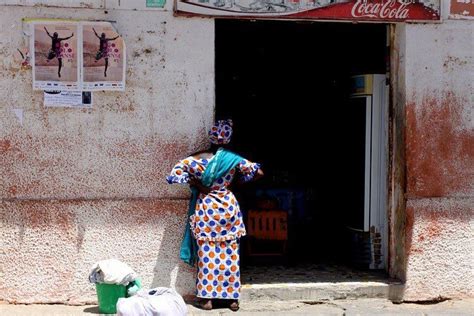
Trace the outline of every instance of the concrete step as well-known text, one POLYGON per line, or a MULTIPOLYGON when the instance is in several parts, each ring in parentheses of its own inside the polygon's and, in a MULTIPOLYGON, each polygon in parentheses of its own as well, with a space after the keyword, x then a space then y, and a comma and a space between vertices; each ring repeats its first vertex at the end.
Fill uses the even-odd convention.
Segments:
POLYGON ((241 309, 236 313, 231 311, 227 308, 217 308, 210 311, 204 311, 192 306, 188 306, 188 316, 230 316, 234 315, 243 316, 294 316, 313 315, 336 316, 370 316, 374 315, 381 316, 410 315, 445 316, 451 315, 462 316, 472 316, 474 308, 474 299, 456 300, 450 300, 433 304, 394 304, 390 301, 385 299, 362 299, 355 299, 313 302, 285 301, 258 301, 250 302, 242 301, 240 305, 241 309))
POLYGON ((281 301, 318 301, 363 298, 383 298, 396 302, 401 300, 404 288, 404 286, 401 282, 387 280, 387 281, 338 282, 297 283, 247 284, 242 285, 241 301, 260 301, 264 300, 281 301))

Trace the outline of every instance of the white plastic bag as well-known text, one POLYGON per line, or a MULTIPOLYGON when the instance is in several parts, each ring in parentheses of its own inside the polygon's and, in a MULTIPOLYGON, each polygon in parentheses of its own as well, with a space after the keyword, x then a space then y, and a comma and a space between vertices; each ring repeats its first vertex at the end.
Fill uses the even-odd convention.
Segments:
POLYGON ((149 290, 140 290, 135 296, 127 298, 120 298, 117 303, 117 316, 123 316, 186 316, 187 312, 187 307, 182 297, 172 289, 162 287, 149 290))
POLYGON ((109 260, 98 261, 92 268, 89 277, 90 283, 97 283, 116 284, 127 285, 133 281, 137 278, 137 274, 126 264, 116 259, 107 259, 109 260))

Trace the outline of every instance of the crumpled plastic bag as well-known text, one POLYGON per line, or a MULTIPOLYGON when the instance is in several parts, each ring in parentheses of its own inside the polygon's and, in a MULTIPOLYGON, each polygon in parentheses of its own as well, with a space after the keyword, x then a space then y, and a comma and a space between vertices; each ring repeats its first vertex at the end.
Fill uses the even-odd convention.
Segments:
POLYGON ((143 316, 183 316, 187 315, 187 307, 182 297, 177 292, 172 289, 163 287, 159 287, 149 290, 140 290, 135 296, 127 298, 120 298, 117 303, 117 316, 134 316, 138 315, 143 316))
POLYGON ((134 295, 138 293, 138 292, 142 287, 141 280, 138 278, 137 278, 128 285, 127 290, 127 294, 129 297, 134 295))
POLYGON ((99 261, 92 267, 89 276, 89 281, 92 283, 99 283, 114 284, 127 285, 131 282, 137 279, 137 275, 132 268, 131 268, 126 264, 116 259, 109 259, 107 260, 99 261))

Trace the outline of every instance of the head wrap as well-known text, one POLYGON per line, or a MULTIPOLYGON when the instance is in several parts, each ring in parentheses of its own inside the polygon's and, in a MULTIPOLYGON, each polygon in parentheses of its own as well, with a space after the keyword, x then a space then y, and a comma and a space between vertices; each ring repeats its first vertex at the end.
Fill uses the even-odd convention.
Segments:
POLYGON ((227 144, 230 142, 233 131, 232 127, 233 123, 231 119, 226 119, 228 120, 218 120, 211 128, 209 132, 209 138, 211 143, 219 145, 227 144))

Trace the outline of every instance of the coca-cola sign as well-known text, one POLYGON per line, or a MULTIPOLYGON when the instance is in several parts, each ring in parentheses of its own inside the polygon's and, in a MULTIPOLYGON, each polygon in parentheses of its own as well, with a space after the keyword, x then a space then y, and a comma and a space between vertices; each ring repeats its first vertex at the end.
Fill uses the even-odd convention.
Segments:
POLYGON ((176 11, 181 14, 260 19, 275 19, 279 18, 290 19, 320 20, 324 19, 331 20, 383 21, 389 22, 410 21, 435 21, 440 19, 440 0, 177 0, 176 11))
POLYGON ((359 0, 354 4, 351 12, 353 17, 358 18, 369 17, 367 18, 390 19, 404 20, 408 18, 410 7, 409 9, 410 2, 406 2, 393 0, 389 0, 383 1, 379 3, 374 2, 370 2, 366 0, 359 0))

